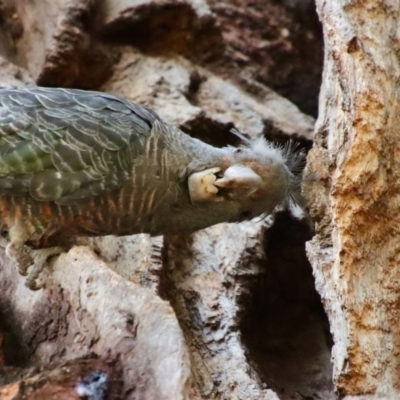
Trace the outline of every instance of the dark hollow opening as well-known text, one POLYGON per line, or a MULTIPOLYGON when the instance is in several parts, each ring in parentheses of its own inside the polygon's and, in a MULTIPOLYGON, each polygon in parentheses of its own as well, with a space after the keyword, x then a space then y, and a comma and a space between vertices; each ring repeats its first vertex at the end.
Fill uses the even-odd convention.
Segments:
POLYGON ((250 362, 265 383, 276 392, 281 400, 291 399, 335 399, 332 382, 332 367, 330 361, 330 350, 332 346, 332 339, 329 329, 328 320, 323 308, 320 297, 315 288, 312 270, 305 253, 305 242, 311 239, 312 233, 309 225, 305 220, 301 221, 291 216, 289 212, 282 212, 277 215, 274 225, 267 231, 265 242, 266 261, 264 274, 259 277, 250 291, 251 295, 242 299, 244 312, 241 318, 241 327, 242 339, 247 349, 250 362))

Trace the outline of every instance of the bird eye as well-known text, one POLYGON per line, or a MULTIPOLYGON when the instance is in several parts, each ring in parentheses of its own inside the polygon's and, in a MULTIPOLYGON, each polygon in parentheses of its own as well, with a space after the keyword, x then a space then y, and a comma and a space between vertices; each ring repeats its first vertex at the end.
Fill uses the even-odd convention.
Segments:
POLYGON ((238 148, 233 152, 237 153, 241 153, 243 150, 244 149, 238 148))

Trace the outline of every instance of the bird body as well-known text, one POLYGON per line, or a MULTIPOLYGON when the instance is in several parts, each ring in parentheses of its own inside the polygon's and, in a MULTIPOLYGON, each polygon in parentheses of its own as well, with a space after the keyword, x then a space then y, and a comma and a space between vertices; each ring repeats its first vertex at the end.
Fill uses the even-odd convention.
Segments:
POLYGON ((262 140, 253 146, 216 148, 187 135, 177 128, 165 122, 154 111, 109 94, 70 89, 2 87, 0 91, 0 229, 8 232, 14 249, 8 253, 18 259, 17 252, 28 242, 40 243, 55 235, 82 235, 91 236, 148 233, 153 235, 190 232, 222 222, 235 222, 269 213, 287 198, 293 185, 294 177, 283 152, 262 140))

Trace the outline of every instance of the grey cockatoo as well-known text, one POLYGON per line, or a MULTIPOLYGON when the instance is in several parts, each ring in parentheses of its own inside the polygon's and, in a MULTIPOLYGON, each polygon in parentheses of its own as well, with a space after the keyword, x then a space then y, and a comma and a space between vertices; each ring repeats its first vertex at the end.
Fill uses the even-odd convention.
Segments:
POLYGON ((46 258, 61 251, 58 247, 45 248, 54 236, 63 235, 128 235, 138 233, 149 233, 153 235, 187 233, 222 222, 235 222, 270 213, 292 195, 298 180, 290 167, 290 161, 286 152, 262 139, 238 148, 231 147, 217 148, 189 136, 176 127, 165 122, 153 111, 110 94, 70 89, 5 87, 0 89, 0 222, 2 231, 7 231, 10 242, 7 247, 7 254, 18 262, 21 273, 26 275, 29 265, 36 264, 27 281, 32 289, 46 258), (32 244, 40 249, 31 249, 27 244, 32 244))

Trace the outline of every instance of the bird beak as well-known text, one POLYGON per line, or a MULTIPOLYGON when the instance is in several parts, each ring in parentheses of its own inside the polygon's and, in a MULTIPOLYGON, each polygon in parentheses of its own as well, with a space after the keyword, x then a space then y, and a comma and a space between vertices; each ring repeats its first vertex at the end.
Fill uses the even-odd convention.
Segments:
POLYGON ((262 178, 250 168, 239 165, 234 165, 225 170, 223 177, 218 180, 216 175, 222 170, 218 167, 212 168, 194 173, 188 177, 188 187, 191 200, 193 204, 203 204, 213 202, 220 202, 226 200, 226 198, 240 198, 245 194, 247 195, 257 189, 262 182, 262 178), (227 189, 227 193, 220 193, 219 189, 227 189))
POLYGON ((216 186, 215 188, 216 175, 214 175, 220 171, 219 167, 209 169, 194 173, 189 176, 188 183, 189 192, 191 200, 193 204, 211 201, 222 201, 217 195, 218 190, 216 186))
POLYGON ((214 181, 213 185, 219 188, 225 188, 229 186, 232 182, 232 180, 224 177, 215 181, 214 181))
POLYGON ((256 187, 262 182, 262 178, 257 174, 250 168, 238 165, 235 165, 228 168, 225 172, 222 178, 218 179, 213 182, 214 186, 221 188, 228 188, 232 186, 247 186, 256 187))

